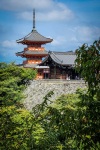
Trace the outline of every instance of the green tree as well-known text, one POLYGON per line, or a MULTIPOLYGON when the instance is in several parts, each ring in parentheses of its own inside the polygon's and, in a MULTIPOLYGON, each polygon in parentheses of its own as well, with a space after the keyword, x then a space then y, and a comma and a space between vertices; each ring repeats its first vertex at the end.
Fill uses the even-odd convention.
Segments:
POLYGON ((49 97, 54 93, 51 91, 44 97, 44 101, 43 103, 38 105, 33 108, 33 113, 37 120, 40 121, 43 128, 44 130, 45 128, 45 137, 42 143, 43 149, 48 150, 63 150, 75 148, 76 150, 75 140, 76 136, 75 136, 77 131, 75 126, 77 121, 78 121, 76 117, 77 109, 78 108, 76 104, 79 102, 79 99, 77 94, 73 94, 63 95, 53 102, 49 100, 49 97))
MULTIPOLYGON (((77 90, 77 94, 75 95, 71 94, 71 95, 64 96, 64 95, 54 102, 48 105, 47 101, 48 99, 49 98, 45 97, 44 103, 35 107, 34 109, 35 117, 41 121, 41 126, 45 129, 46 145, 43 149, 50 149, 48 150, 54 149, 54 150, 58 149, 60 150, 69 149, 86 150, 84 149, 91 150, 99 150, 100 148, 100 143, 99 145, 100 139, 100 128, 99 130, 100 124, 100 41, 95 41, 92 46, 82 45, 76 52, 77 57, 76 62, 76 68, 78 72, 79 72, 86 82, 88 88, 84 90, 77 90)), ((49 95, 50 97, 50 92, 49 95)))
POLYGON ((79 139, 80 139, 84 146, 84 149, 90 149, 96 145, 98 145, 98 142, 100 142, 100 103, 100 40, 94 42, 93 45, 87 46, 89 45, 84 44, 78 49, 76 51, 77 58, 76 61, 76 70, 79 72, 86 82, 88 87, 88 91, 79 91, 78 93, 81 100, 79 104, 79 108, 80 108, 77 114, 79 119, 79 121, 77 127, 77 140, 78 142, 79 140, 78 145, 80 141, 79 139), (81 111, 82 108, 84 108, 84 111, 81 111))
POLYGON ((22 96, 22 91, 25 87, 25 85, 29 83, 30 80, 35 78, 36 74, 36 72, 31 69, 20 68, 13 63, 9 64, 4 63, 0 63, 0 105, 6 106, 7 104, 7 106, 13 104, 14 104, 21 100, 22 96))
POLYGON ((90 95, 91 96, 93 96, 90 98, 93 98, 95 94, 98 97, 96 98, 100 98, 100 40, 98 41, 96 41, 92 44, 94 45, 87 46, 89 45, 84 44, 76 50, 76 57, 77 55, 76 62, 76 69, 80 74, 81 72, 81 75, 84 79, 88 85, 88 91, 90 95))
POLYGON ((22 94, 24 87, 25 89, 26 84, 28 84, 31 79, 35 78, 36 72, 30 69, 19 68, 19 67, 12 63, 11 64, 1 63, 0 64, 0 108, 0 150, 13 150, 11 149, 18 150, 29 150, 33 149, 34 146, 37 141, 37 140, 34 134, 36 134, 37 132, 38 137, 38 139, 41 134, 41 133, 39 135, 37 131, 39 130, 39 128, 42 133, 42 128, 41 127, 38 123, 36 125, 34 122, 34 118, 32 114, 25 109, 21 101, 23 97, 23 94, 22 94), (34 130, 35 127, 35 132, 34 130), (33 139, 34 136, 34 141, 33 139))
POLYGON ((40 123, 41 122, 37 122, 33 115, 34 114, 32 114, 24 108, 15 108, 17 107, 13 105, 11 106, 2 107, 2 109, 0 109, 0 126, 0 150, 35 150, 40 150, 38 149, 44 146, 43 143, 45 138, 44 133, 45 135, 45 131, 42 127, 40 123))

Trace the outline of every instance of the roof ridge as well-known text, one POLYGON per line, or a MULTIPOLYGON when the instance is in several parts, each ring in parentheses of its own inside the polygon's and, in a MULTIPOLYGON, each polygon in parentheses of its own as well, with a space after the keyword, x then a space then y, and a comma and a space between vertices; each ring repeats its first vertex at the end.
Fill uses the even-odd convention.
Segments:
POLYGON ((54 52, 51 51, 50 53, 51 53, 56 57, 54 58, 58 59, 62 64, 63 60, 60 60, 54 53, 54 52))

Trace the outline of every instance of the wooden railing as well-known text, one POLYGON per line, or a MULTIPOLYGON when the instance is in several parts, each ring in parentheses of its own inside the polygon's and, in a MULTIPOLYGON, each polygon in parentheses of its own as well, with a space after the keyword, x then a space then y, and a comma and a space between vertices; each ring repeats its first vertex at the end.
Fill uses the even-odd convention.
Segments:
POLYGON ((23 49, 25 50, 24 51, 30 50, 37 51, 44 51, 45 50, 44 47, 28 47, 23 49))

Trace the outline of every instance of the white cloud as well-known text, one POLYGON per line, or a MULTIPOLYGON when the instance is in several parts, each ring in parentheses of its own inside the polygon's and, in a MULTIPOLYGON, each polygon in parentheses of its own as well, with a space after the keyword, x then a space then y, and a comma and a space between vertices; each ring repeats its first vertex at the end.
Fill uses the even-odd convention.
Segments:
POLYGON ((82 26, 77 26, 79 27, 75 27, 73 31, 73 37, 71 39, 72 41, 76 41, 76 42, 84 44, 82 43, 89 43, 89 44, 94 41, 98 39, 100 35, 100 28, 96 27, 82 26))
POLYGON ((54 37, 54 39, 52 43, 51 44, 52 47, 55 47, 55 51, 56 49, 59 50, 57 49, 62 50, 74 50, 76 49, 83 44, 86 43, 89 45, 91 45, 94 41, 99 39, 100 33, 100 28, 96 27, 82 26, 76 26, 78 27, 74 27, 73 29, 69 27, 65 33, 63 32, 60 36, 54 37))
POLYGON ((17 45, 15 41, 11 40, 12 41, 6 40, 2 42, 1 41, 1 46, 7 48, 12 48, 16 46, 17 45))
POLYGON ((55 9, 46 13, 46 16, 45 13, 38 13, 38 18, 36 19, 41 20, 45 20, 43 21, 47 20, 45 21, 50 21, 54 20, 52 21, 58 20, 62 21, 63 20, 69 21, 70 20, 74 17, 73 13, 68 9, 67 8, 63 10, 56 9, 55 11, 55 9))
POLYGON ((51 45, 55 46, 59 46, 65 44, 66 43, 66 39, 65 36, 59 36, 55 38, 51 44, 51 45))
POLYGON ((65 20, 69 21, 69 20, 73 19, 74 15, 74 14, 65 4, 57 2, 53 0, 41 0, 40 2, 37 0, 9 0, 11 1, 5 0, 1 0, 0 3, 0 9, 8 10, 17 11, 18 15, 18 17, 20 17, 27 20, 32 20, 33 16, 32 18, 32 11, 34 7, 37 11, 38 10, 36 14, 37 14, 37 20, 43 20, 47 21, 56 20, 65 20))
MULTIPOLYGON (((60 21, 64 20, 69 21, 74 17, 73 13, 68 9, 62 10, 57 9, 55 10, 44 12, 37 12, 36 15, 36 19, 40 21, 58 21, 56 20, 60 21)), ((32 12, 24 11, 26 12, 19 13, 19 15, 18 16, 24 19, 28 20, 32 20, 33 19, 32 14, 32 12)))
POLYGON ((43 9, 41 8, 47 8, 51 6, 53 1, 51 0, 40 0, 42 1, 34 0, 0 0, 0 9, 9 10, 18 11, 22 11, 28 9, 28 10, 31 9, 36 8, 41 9, 39 8, 43 9))

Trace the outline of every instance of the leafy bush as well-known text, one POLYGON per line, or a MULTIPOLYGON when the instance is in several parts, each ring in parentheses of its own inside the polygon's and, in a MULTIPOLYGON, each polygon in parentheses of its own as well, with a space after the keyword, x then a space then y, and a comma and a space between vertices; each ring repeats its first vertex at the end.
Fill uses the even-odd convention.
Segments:
POLYGON ((19 102, 20 101, 22 97, 22 93, 21 93, 23 89, 24 89, 26 84, 28 84, 30 80, 35 78, 36 74, 36 72, 31 69, 20 68, 14 64, 13 63, 9 64, 4 63, 0 63, 0 105, 6 106, 7 104, 7 106, 13 104, 15 104, 15 102, 19 102))

